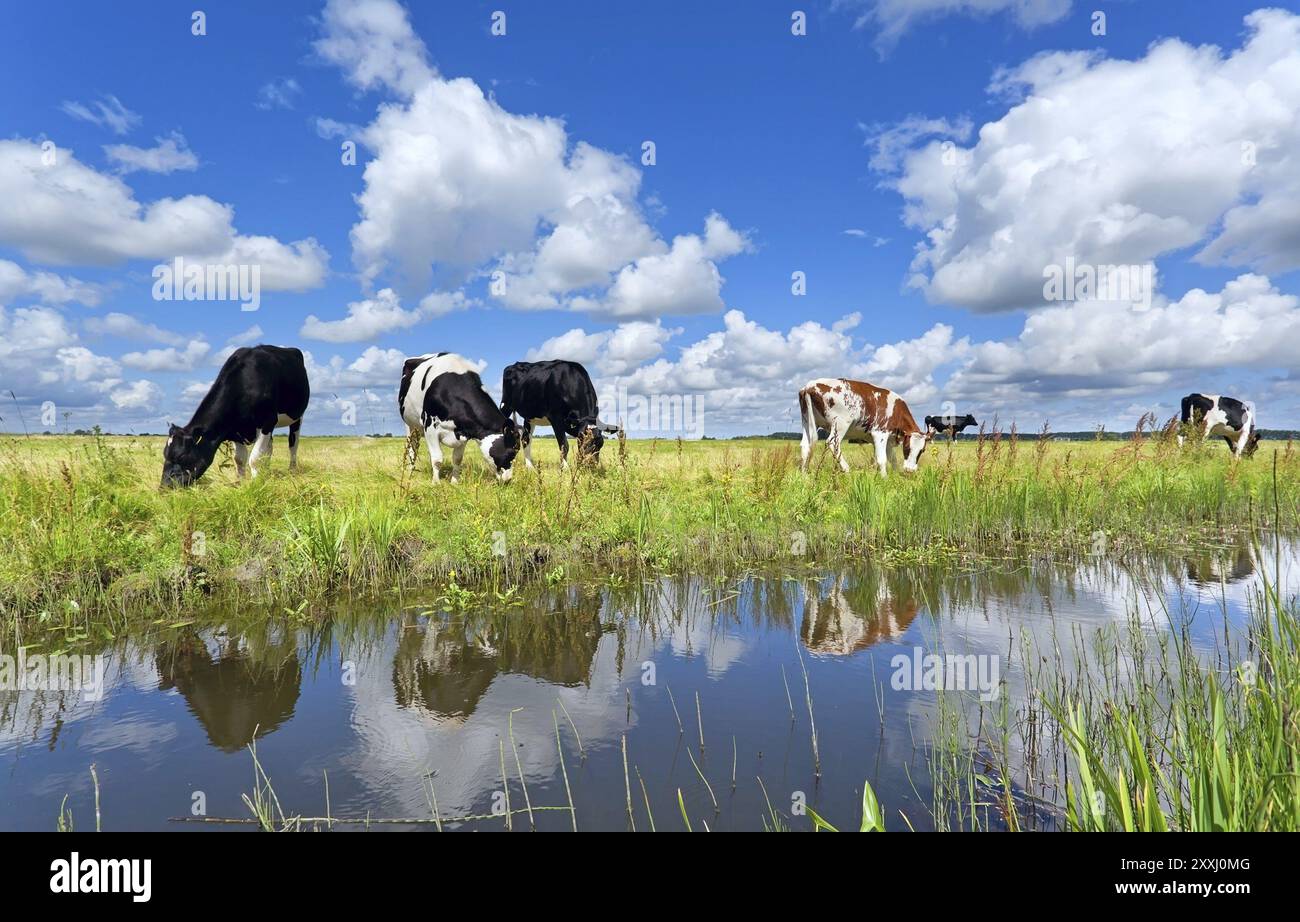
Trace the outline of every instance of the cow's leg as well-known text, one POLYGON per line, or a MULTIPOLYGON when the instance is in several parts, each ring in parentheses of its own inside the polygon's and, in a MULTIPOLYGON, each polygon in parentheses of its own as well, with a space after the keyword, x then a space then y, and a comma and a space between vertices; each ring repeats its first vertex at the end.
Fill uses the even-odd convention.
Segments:
POLYGON ((1248 409, 1244 415, 1241 432, 1236 448, 1236 454, 1238 458, 1242 457, 1254 431, 1254 422, 1253 411, 1248 409))
POLYGON ((871 434, 874 443, 876 464, 882 477, 887 477, 888 466, 889 462, 888 455, 888 449, 889 433, 873 431, 871 434))
POLYGON ((526 466, 529 470, 534 469, 534 465, 531 456, 531 440, 533 432, 533 427, 531 422, 525 420, 522 425, 521 430, 521 434, 523 442, 523 450, 526 466))
POLYGON ((297 453, 299 438, 299 433, 301 426, 301 418, 289 425, 288 440, 290 459, 289 469, 294 472, 297 468, 297 453))
POLYGON ((244 479, 248 472, 249 447, 246 444, 236 441, 233 446, 234 457, 237 471, 237 475, 240 480, 244 479))
POLYGON ((451 482, 454 484, 459 482, 459 476, 462 464, 464 452, 469 440, 464 440, 456 443, 452 449, 452 461, 451 482))
POLYGON ((555 428, 554 433, 558 444, 561 457, 561 469, 567 469, 568 447, 568 442, 563 429, 555 428))
POLYGON ((806 473, 809 461, 818 439, 816 422, 809 413, 804 413, 803 418, 803 429, 801 441, 801 461, 800 468, 802 473, 806 473))
POLYGON ((417 452, 421 438, 421 430, 414 426, 407 424, 408 435, 404 452, 404 462, 410 471, 414 472, 417 462, 417 452))
POLYGON ((851 424, 847 422, 837 422, 831 421, 828 440, 832 452, 842 471, 847 473, 850 469, 842 450, 844 440, 847 438, 851 424))
POLYGON ((256 478, 258 471, 258 463, 263 456, 269 459, 272 454, 272 430, 258 433, 248 460, 248 464, 252 477, 256 478))
POLYGON ((431 432, 426 431, 426 438, 432 469, 432 478, 434 482, 440 481, 440 466, 442 462, 442 452, 440 435, 437 431, 431 432))

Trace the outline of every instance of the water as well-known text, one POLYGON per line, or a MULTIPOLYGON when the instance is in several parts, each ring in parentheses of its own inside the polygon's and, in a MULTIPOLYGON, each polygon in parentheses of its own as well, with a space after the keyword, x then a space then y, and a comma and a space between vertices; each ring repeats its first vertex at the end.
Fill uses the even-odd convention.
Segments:
MULTIPOLYGON (((1123 624, 1135 609, 1150 632, 1182 625, 1206 653, 1239 636, 1262 568, 1275 569, 1270 551, 1261 562, 1240 545, 1194 556, 1077 564, 1024 560, 930 569, 882 569, 860 560, 835 571, 759 572, 724 579, 669 575, 634 585, 572 585, 540 591, 521 605, 456 614, 420 600, 344 602, 299 616, 246 609, 160 615, 161 625, 98 650, 105 669, 104 695, 94 702, 78 691, 0 691, 0 829, 52 829, 65 799, 78 829, 94 828, 93 763, 98 779, 104 829, 248 829, 172 822, 171 817, 250 817, 242 798, 256 787, 251 743, 286 815, 324 816, 339 818, 431 818, 435 796, 438 813, 451 828, 502 829, 506 769, 511 809, 526 807, 520 765, 533 808, 568 805, 556 724, 579 829, 626 829, 629 785, 637 829, 648 829, 647 796, 659 829, 683 829, 678 790, 694 829, 762 829, 772 807, 794 828, 809 828, 803 802, 840 827, 857 827, 863 779, 871 780, 891 828, 932 828, 926 747, 936 730, 936 692, 904 688, 917 671, 895 665, 931 650, 974 655, 993 680, 991 708, 1021 709, 1026 695, 1021 652, 1025 636, 1048 652, 1054 635, 1067 648, 1073 631, 1123 624), (821 775, 815 773, 804 672, 816 723, 821 775)), ((569 829, 568 811, 535 811, 538 828, 569 829)), ((1296 589, 1296 545, 1282 556, 1282 585, 1296 589)), ((979 687, 950 697, 971 712, 983 697, 979 687)), ((1044 806, 1037 821, 1051 829, 1054 811, 1044 806)), ((527 815, 513 816, 515 829, 529 828, 527 815)))

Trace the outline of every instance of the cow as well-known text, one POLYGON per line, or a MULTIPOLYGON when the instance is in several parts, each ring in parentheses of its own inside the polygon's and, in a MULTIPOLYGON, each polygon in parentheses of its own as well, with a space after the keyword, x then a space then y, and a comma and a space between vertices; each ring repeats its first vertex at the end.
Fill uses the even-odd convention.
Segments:
POLYGON ((531 458, 531 437, 535 426, 551 426, 558 444, 563 467, 567 467, 568 448, 567 435, 578 439, 578 460, 598 460, 605 432, 618 432, 618 426, 604 423, 598 418, 597 396, 587 371, 581 364, 564 359, 538 362, 517 362, 504 369, 501 410, 507 417, 520 416, 524 458, 528 469, 534 468, 531 458))
POLYGON ((443 445, 452 449, 451 483, 458 482, 465 447, 470 440, 477 440, 485 461, 494 469, 497 481, 508 483, 512 475, 511 466, 520 448, 520 433, 516 424, 502 412, 483 386, 475 367, 458 354, 444 352, 405 359, 398 395, 399 410, 408 430, 405 459, 413 471, 421 435, 427 440, 434 482, 439 481, 443 445))
MULTIPOLYGON (((1202 440, 1218 436, 1222 437, 1236 457, 1251 456, 1256 451, 1260 438, 1253 409, 1241 401, 1231 397, 1194 393, 1182 398, 1180 419, 1184 425, 1191 423, 1197 426, 1202 440)), ((1184 435, 1180 433, 1178 439, 1180 447, 1184 442, 1184 435)))
POLYGON ((979 425, 973 415, 967 414, 960 416, 953 415, 933 416, 927 416, 923 418, 927 431, 947 434, 951 440, 965 428, 979 425))
POLYGON ((265 345, 237 348, 224 362, 214 383, 185 427, 170 425, 164 450, 163 487, 190 485, 209 468, 222 441, 233 441, 237 472, 241 480, 247 472, 256 478, 259 459, 271 456, 273 429, 288 426, 289 432, 290 471, 297 469, 297 448, 302 419, 309 401, 310 389, 303 354, 299 349, 265 345))
POLYGON ((827 441, 841 469, 848 472, 849 466, 841 453, 844 440, 861 441, 869 436, 875 444, 876 463, 882 476, 887 476, 888 448, 890 443, 901 446, 904 472, 914 472, 931 436, 918 427, 906 403, 892 391, 863 382, 838 378, 820 378, 810 382, 798 392, 802 423, 801 470, 806 472, 809 458, 818 439, 818 427, 827 429, 827 441))

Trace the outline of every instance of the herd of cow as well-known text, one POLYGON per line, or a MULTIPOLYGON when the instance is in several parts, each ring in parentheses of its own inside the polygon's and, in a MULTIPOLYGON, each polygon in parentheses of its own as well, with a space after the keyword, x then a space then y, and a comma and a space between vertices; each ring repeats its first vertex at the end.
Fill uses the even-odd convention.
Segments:
MULTIPOLYGON (((534 427, 551 426, 558 442, 563 465, 568 465, 568 437, 577 439, 579 458, 597 459, 606 434, 620 429, 599 419, 596 391, 584 366, 572 361, 517 362, 504 369, 501 404, 492 399, 473 365, 457 354, 443 352, 406 359, 399 384, 398 407, 408 432, 405 460, 413 469, 420 438, 427 440, 434 480, 439 480, 443 446, 452 450, 451 482, 458 480, 465 447, 474 440, 499 481, 509 482, 514 459, 522 450, 527 467, 533 468, 530 445, 534 427)), ((299 432, 311 393, 303 355, 297 348, 258 345, 233 351, 187 426, 170 426, 164 450, 163 486, 192 484, 209 468, 221 443, 232 442, 238 475, 255 475, 258 461, 271 455, 273 430, 287 426, 291 469, 296 468, 299 432)), ((886 388, 842 378, 820 378, 808 383, 798 394, 802 427, 801 470, 805 471, 822 429, 832 454, 843 471, 850 469, 842 453, 843 442, 872 440, 880 474, 888 471, 890 446, 901 450, 903 471, 914 472, 930 440, 940 432, 952 437, 978 422, 970 415, 925 416, 925 430, 918 426, 905 400, 886 388)), ((1181 422, 1196 424, 1202 438, 1223 437, 1236 457, 1253 454, 1260 439, 1252 407, 1226 396, 1191 394, 1182 400, 1181 422)))

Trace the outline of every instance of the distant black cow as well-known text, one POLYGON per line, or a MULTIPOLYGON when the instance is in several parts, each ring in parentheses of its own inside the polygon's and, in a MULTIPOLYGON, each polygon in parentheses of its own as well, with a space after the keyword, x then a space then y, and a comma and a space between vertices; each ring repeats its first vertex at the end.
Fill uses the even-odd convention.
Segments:
POLYGON ((492 466, 499 481, 508 482, 512 475, 511 466, 520 446, 520 433, 515 423, 501 411, 483 386, 475 367, 458 354, 438 353, 409 358, 405 361, 399 391, 399 409, 408 430, 406 461, 414 469, 416 448, 422 435, 427 439, 434 480, 439 480, 443 444, 453 450, 451 478, 453 483, 458 481, 465 447, 470 440, 477 440, 485 460, 492 466))
POLYGON ((258 459, 271 455, 273 429, 289 426, 290 470, 295 469, 299 431, 310 393, 303 355, 299 349, 264 345, 236 349, 221 367, 214 383, 186 427, 171 425, 164 451, 163 486, 181 486, 193 483, 209 468, 222 441, 233 441, 237 472, 242 479, 247 469, 255 478, 258 459))
POLYGON ((927 430, 947 434, 951 440, 965 428, 979 425, 973 415, 967 414, 960 416, 953 415, 933 416, 925 416, 924 421, 927 430))
POLYGON ((533 428, 537 426, 552 426, 560 450, 563 466, 567 466, 568 445, 566 435, 578 439, 580 458, 597 459, 603 444, 603 432, 617 432, 619 427, 599 421, 596 392, 587 371, 580 363, 563 360, 537 362, 518 362, 506 367, 503 376, 501 411, 508 416, 518 415, 521 419, 525 462, 532 469, 530 445, 533 428))
MULTIPOLYGON (((1184 424, 1192 423, 1197 427, 1202 440, 1220 435, 1237 457, 1252 455, 1257 449, 1260 436, 1256 426, 1254 411, 1243 402, 1231 397, 1194 393, 1182 398, 1180 420, 1184 424)), ((1178 444, 1183 445, 1184 437, 1180 432, 1178 444)))

